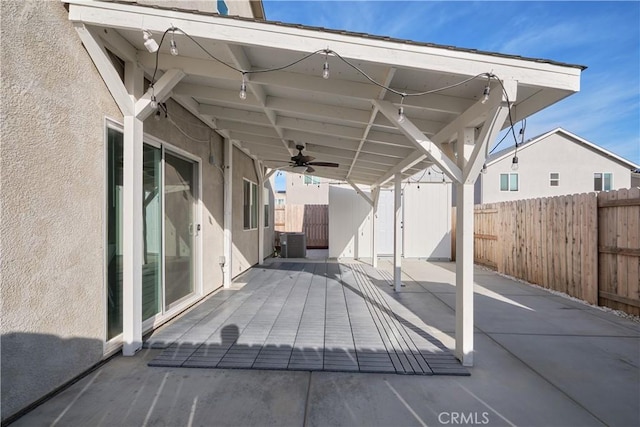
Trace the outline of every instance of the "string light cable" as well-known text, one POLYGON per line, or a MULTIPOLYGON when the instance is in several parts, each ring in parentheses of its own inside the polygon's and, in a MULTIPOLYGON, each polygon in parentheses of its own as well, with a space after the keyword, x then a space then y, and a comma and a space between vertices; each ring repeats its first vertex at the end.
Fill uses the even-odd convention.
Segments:
MULTIPOLYGON (((177 54, 177 45, 174 38, 176 32, 185 36, 197 46, 210 58, 224 66, 240 74, 242 78, 240 93, 242 99, 246 99, 246 77, 255 74, 279 71, 287 69, 310 58, 319 54, 324 54, 325 60, 322 71, 322 78, 329 79, 329 68, 328 57, 332 55, 357 72, 371 83, 378 87, 401 97, 398 121, 402 122, 406 118, 403 105, 405 97, 418 97, 445 91, 465 84, 471 81, 481 78, 486 78, 487 82, 483 92, 481 102, 485 103, 489 95, 490 89, 490 83, 492 79, 497 80, 505 97, 508 106, 509 130, 497 145, 493 147, 489 155, 502 143, 508 134, 512 134, 517 150, 518 140, 515 132, 510 99, 502 81, 492 72, 481 73, 467 78, 456 83, 433 89, 419 92, 404 92, 385 85, 377 81, 355 64, 342 56, 337 52, 328 48, 320 49, 304 55, 296 60, 276 67, 259 69, 245 70, 234 66, 218 58, 193 37, 181 29, 173 25, 163 32, 159 45, 161 47, 167 34, 171 31, 171 54, 177 54)), ((160 49, 156 49, 155 54, 155 64, 150 85, 152 93, 152 105, 155 100, 154 87, 158 70, 160 49)), ((148 39, 150 34, 147 30, 146 36, 148 39)))
MULTIPOLYGON (((161 47, 168 32, 178 32, 182 34, 190 40, 204 52, 210 58, 232 70, 237 72, 242 76, 279 71, 284 70, 319 54, 325 54, 325 65, 329 65, 327 59, 329 55, 336 57, 344 63, 355 70, 371 83, 379 87, 402 97, 407 97, 422 96, 440 92, 460 86, 479 78, 496 79, 501 85, 506 96, 506 90, 496 75, 490 72, 482 73, 476 75, 465 79, 459 82, 426 91, 416 92, 403 92, 380 83, 370 76, 362 69, 345 58, 335 51, 327 48, 317 50, 307 54, 296 60, 276 67, 250 70, 244 70, 227 63, 214 55, 198 41, 190 35, 178 27, 173 26, 164 31, 159 44, 161 47)), ((151 84, 153 86, 158 69, 160 48, 155 53, 155 65, 152 77, 151 84)), ((328 68, 323 67, 323 71, 328 70, 328 68)))

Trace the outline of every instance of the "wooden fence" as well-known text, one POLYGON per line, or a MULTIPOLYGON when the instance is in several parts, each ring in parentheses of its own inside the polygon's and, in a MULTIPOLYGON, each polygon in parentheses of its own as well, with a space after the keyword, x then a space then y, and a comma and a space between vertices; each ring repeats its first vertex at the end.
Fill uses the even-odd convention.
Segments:
MULTIPOLYGON (((496 203, 476 206, 474 220, 474 259, 476 263, 485 265, 498 271, 584 300, 590 303, 606 306, 640 316, 640 189, 635 189, 496 203)), ((452 234, 455 242, 455 225, 452 234)))
POLYGON ((282 232, 304 232, 306 235, 307 248, 328 248, 328 205, 286 205, 275 207, 275 230, 282 232))
POLYGON ((598 269, 599 295, 599 304, 640 316, 640 188, 627 189, 611 192, 602 192, 598 194, 598 241, 599 263, 598 269))

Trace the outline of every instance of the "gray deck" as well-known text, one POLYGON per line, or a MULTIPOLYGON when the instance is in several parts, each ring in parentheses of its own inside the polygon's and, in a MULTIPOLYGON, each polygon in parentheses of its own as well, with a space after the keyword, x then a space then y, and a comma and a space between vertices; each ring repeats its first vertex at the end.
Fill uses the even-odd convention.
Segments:
POLYGON ((362 264, 343 264, 322 262, 308 263, 283 262, 250 269, 238 282, 247 282, 244 286, 218 292, 182 317, 156 332, 145 343, 145 347, 165 349, 149 362, 150 366, 208 368, 228 368, 389 373, 424 375, 470 375, 446 347, 429 333, 429 327, 389 294, 389 274, 362 264))

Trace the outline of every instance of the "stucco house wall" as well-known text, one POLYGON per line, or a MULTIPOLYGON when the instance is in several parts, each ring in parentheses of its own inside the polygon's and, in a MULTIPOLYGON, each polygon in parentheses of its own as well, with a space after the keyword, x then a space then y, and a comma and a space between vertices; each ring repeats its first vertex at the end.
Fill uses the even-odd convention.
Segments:
MULTIPOLYGON (((105 265, 106 243, 107 158, 106 121, 123 124, 123 117, 71 23, 62 1, 0 1, 0 34, 5 42, 0 50, 2 65, 0 131, 0 240, 2 244, 0 260, 1 418, 5 420, 100 362, 112 348, 107 346, 106 273, 105 265)), ((204 296, 222 285, 222 272, 218 260, 223 253, 223 140, 177 103, 167 100, 167 107, 171 118, 194 139, 211 143, 196 142, 186 137, 164 117, 157 121, 152 116, 143 122, 145 134, 198 157, 201 170, 202 278, 204 296), (216 165, 208 163, 212 153, 216 165)), ((236 233, 234 276, 257 262, 257 231, 243 235, 241 230, 236 233)), ((242 226, 242 176, 255 177, 252 161, 235 149, 234 199, 239 194, 240 205, 234 204, 234 222, 242 226)), ((273 230, 271 209, 271 223, 265 234, 265 248, 272 248, 273 230)))
POLYGON ((553 132, 534 143, 526 144, 518 149, 519 168, 516 172, 511 169, 513 154, 508 155, 487 164, 487 171, 478 181, 476 185, 481 186, 481 198, 475 203, 486 203, 590 192, 594 191, 594 173, 613 173, 613 189, 629 188, 631 184, 630 166, 584 145, 578 140, 563 132, 553 132), (500 191, 500 174, 518 173, 518 191, 500 191), (559 186, 550 186, 550 173, 559 173, 559 186))
POLYGON ((144 121, 144 129, 145 133, 198 157, 201 170, 202 185, 201 196, 201 209, 202 267, 203 294, 207 294, 223 285, 222 271, 219 265, 219 257, 223 255, 224 214, 222 201, 224 196, 224 182, 222 169, 223 149, 223 141, 221 137, 197 119, 181 106, 172 100, 168 100, 166 105, 171 119, 193 139, 187 139, 168 119, 155 120, 153 115, 144 121), (208 163, 212 153, 215 164, 208 163), (208 143, 195 141, 211 141, 208 143))
POLYGON ((1 83, 1 145, 0 238, 3 250, 0 259, 1 378, 2 420, 90 367, 102 358, 105 329, 104 245, 105 201, 105 115, 121 121, 122 116, 91 60, 84 50, 61 1, 2 1, 0 18, 2 78, 1 83))
MULTIPOLYGON (((257 245, 258 239, 258 228, 244 230, 243 196, 243 183, 245 179, 255 184, 259 184, 252 158, 234 146, 233 159, 233 213, 232 230, 233 236, 232 277, 235 277, 257 263, 259 254, 257 245)), ((273 251, 274 233, 274 226, 273 222, 274 214, 273 206, 274 196, 270 181, 266 180, 264 187, 268 189, 270 202, 269 215, 269 226, 264 229, 264 257, 271 255, 273 251)), ((257 209, 264 209, 261 205, 257 209)), ((257 190, 260 191, 260 185, 257 190)))
POLYGON ((286 203, 292 205, 321 204, 329 204, 329 179, 313 177, 319 180, 319 184, 305 184, 305 176, 300 174, 290 173, 286 173, 286 203))

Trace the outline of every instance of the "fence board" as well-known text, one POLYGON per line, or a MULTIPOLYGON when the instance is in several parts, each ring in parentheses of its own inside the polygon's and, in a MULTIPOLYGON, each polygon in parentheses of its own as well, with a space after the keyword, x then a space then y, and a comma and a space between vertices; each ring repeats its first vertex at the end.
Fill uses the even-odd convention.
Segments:
POLYGON ((599 277, 599 304, 621 310, 640 316, 640 189, 635 188, 627 190, 620 190, 616 192, 601 193, 598 198, 598 208, 599 214, 598 223, 600 228, 598 245, 600 270, 599 277))
POLYGON ((569 294, 595 304, 599 303, 635 314, 640 311, 640 188, 612 192, 593 193, 481 205, 475 208, 475 232, 474 237, 476 262, 496 268, 499 272, 514 276, 542 286, 569 294))
MULTIPOLYGON (((628 195, 629 199, 639 202, 632 208, 627 211, 628 215, 628 233, 629 239, 628 244, 628 248, 633 250, 640 251, 640 188, 636 188, 630 189, 628 195)), ((640 300, 640 254, 636 253, 635 258, 630 259, 627 273, 628 291, 627 297, 634 300, 640 300)))
POLYGON ((274 220, 275 230, 282 232, 304 232, 306 236, 307 248, 328 248, 328 205, 285 205, 275 207, 274 220))

